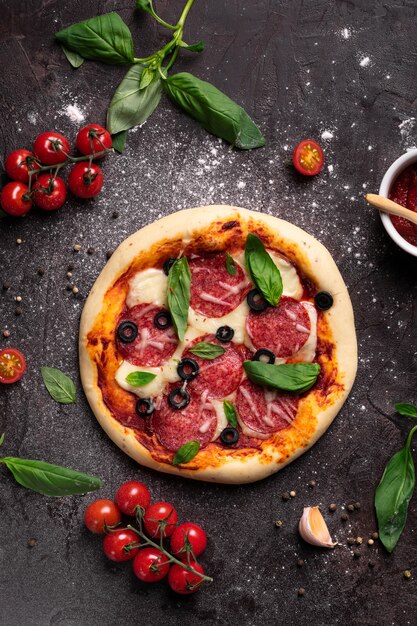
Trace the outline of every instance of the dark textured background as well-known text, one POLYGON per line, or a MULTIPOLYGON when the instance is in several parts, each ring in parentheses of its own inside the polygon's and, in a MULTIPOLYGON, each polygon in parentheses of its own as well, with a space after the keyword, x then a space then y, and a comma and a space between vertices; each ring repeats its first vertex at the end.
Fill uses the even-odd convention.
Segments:
MULTIPOLYGON (((0 390, 0 424, 6 435, 4 454, 43 459, 95 473, 106 481, 100 496, 111 497, 122 480, 140 478, 150 486, 155 499, 171 499, 183 518, 201 522, 209 535, 209 546, 202 561, 215 582, 190 598, 177 597, 163 584, 145 587, 134 578, 129 565, 113 566, 101 553, 100 539, 90 536, 83 528, 82 511, 93 497, 49 499, 22 489, 2 470, 0 490, 0 622, 6 626, 76 626, 152 624, 333 624, 402 625, 417 623, 416 503, 412 501, 407 527, 394 554, 389 557, 378 543, 370 549, 365 542, 374 529, 373 492, 388 457, 400 446, 411 424, 392 413, 396 401, 416 402, 416 260, 397 249, 384 232, 378 216, 362 199, 365 190, 376 191, 388 165, 415 142, 417 44, 415 34, 416 0, 297 0, 217 1, 197 0, 187 22, 187 41, 204 39, 207 49, 200 57, 185 53, 175 67, 209 79, 246 107, 267 136, 268 147, 251 153, 233 151, 176 110, 165 99, 145 127, 131 134, 125 155, 105 160, 106 187, 99 199, 84 204, 70 200, 59 213, 1 221, 0 280, 12 283, 11 290, 0 292, 0 326, 12 332, 8 341, 0 337, 0 346, 18 346, 28 357, 28 371, 21 383, 0 390), (277 475, 256 485, 234 487, 200 484, 142 470, 107 439, 93 417, 80 387, 77 360, 77 332, 82 305, 110 250, 141 226, 177 209, 212 203, 229 203, 269 212, 305 228, 328 246, 348 283, 355 311, 360 353, 359 371, 354 390, 332 427, 311 451, 277 475), (332 533, 343 545, 325 553, 302 544, 295 529, 304 505, 322 505, 332 533), (293 146, 306 135, 320 139, 326 153, 326 168, 315 180, 300 180, 288 164, 293 146), (66 407, 53 403, 43 387, 38 369, 43 365, 57 366, 77 380, 78 403, 66 407), (360 559, 354 559, 345 538, 359 534, 365 538, 360 559), (77 298, 65 289, 68 263, 75 265, 73 281, 81 290, 77 298), (354 500, 362 504, 344 525, 340 520, 341 507, 354 500), (16 318, 14 297, 22 295, 23 315, 16 318), (284 504, 281 492, 295 488, 297 496, 284 504), (326 509, 333 500, 340 507, 332 516, 326 509), (313 477, 318 482, 314 492, 306 484, 313 477), (408 567, 414 572, 411 581, 402 576, 408 567), (301 570, 295 566, 300 556, 307 562, 301 570), (278 517, 285 523, 279 531, 273 524, 278 517), (71 251, 76 242, 83 246, 79 254, 71 251), (27 548, 29 538, 37 539, 36 547, 27 548), (299 599, 296 590, 302 586, 307 592, 299 599), (47 269, 42 278, 37 275, 39 265, 47 269), (368 566, 369 558, 377 563, 372 571, 368 566)), ((130 1, 0 0, 0 99, 1 159, 12 149, 30 146, 37 133, 53 128, 74 138, 79 125, 68 116, 68 104, 78 107, 87 122, 104 122, 107 103, 125 70, 87 62, 77 72, 70 67, 52 37, 60 27, 116 8, 134 31, 137 52, 144 53, 162 46, 165 34, 148 16, 135 14, 130 1)), ((161 15, 174 21, 183 2, 157 2, 161 15)))

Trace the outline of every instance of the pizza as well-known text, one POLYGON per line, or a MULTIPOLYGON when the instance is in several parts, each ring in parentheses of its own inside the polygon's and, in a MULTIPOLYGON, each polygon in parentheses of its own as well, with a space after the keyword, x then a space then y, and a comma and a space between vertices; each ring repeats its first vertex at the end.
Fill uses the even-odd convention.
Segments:
POLYGON ((92 410, 107 434, 123 451, 144 466, 194 479, 227 483, 249 483, 275 473, 310 448, 327 429, 345 401, 354 381, 357 365, 357 347, 352 307, 346 286, 329 252, 317 240, 296 226, 272 216, 230 206, 209 206, 179 211, 146 226, 125 240, 115 251, 94 284, 83 311, 80 329, 80 369, 83 386, 92 410))

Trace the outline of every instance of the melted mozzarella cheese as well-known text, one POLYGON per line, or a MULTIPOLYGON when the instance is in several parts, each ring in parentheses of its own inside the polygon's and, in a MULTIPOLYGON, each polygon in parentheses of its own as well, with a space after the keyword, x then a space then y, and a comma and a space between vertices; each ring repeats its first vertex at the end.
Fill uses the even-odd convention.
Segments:
POLYGON ((129 308, 141 303, 152 303, 158 306, 167 306, 167 285, 168 287, 167 277, 163 271, 158 269, 150 268, 136 273, 129 282, 129 291, 126 299, 126 303, 129 308))
POLYGON ((216 318, 209 318, 196 312, 190 308, 188 318, 189 330, 192 329, 201 335, 208 334, 215 334, 218 328, 222 326, 230 326, 234 331, 234 336, 232 341, 235 343, 248 345, 248 336, 246 330, 246 319, 249 312, 249 307, 245 299, 238 307, 228 314, 222 317, 216 318))
POLYGON ((215 441, 220 435, 223 429, 228 426, 228 421, 225 414, 224 409, 223 400, 219 400, 211 399, 210 402, 216 412, 217 418, 217 425, 216 430, 212 437, 211 441, 215 441))
POLYGON ((123 361, 116 372, 115 379, 119 386, 141 398, 156 397, 162 394, 166 386, 170 382, 175 382, 180 380, 177 371, 178 362, 172 358, 159 367, 153 367, 137 366, 132 364, 127 361, 123 361), (137 371, 154 373, 156 375, 155 379, 143 386, 133 386, 126 382, 126 378, 129 374, 137 371))

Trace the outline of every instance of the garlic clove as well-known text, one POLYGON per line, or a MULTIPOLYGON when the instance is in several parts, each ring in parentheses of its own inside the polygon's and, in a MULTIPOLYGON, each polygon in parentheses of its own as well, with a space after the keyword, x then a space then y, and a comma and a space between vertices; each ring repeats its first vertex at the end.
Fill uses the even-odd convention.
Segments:
POLYGON ((315 546, 327 548, 333 548, 338 542, 333 542, 324 519, 318 507, 304 507, 303 514, 299 522, 299 532, 302 538, 308 543, 315 546))

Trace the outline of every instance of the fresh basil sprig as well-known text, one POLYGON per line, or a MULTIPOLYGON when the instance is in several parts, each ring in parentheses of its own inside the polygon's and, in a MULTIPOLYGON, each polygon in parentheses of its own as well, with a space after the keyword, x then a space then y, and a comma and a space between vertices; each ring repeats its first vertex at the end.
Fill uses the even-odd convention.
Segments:
POLYGON ((320 372, 320 365, 316 363, 301 363, 276 365, 267 363, 260 361, 245 361, 243 365, 248 378, 253 382, 257 384, 291 392, 303 393, 307 391, 315 384, 320 372))
POLYGON ((225 400, 223 403, 224 412, 227 420, 230 425, 235 428, 236 428, 238 423, 236 410, 233 404, 229 401, 225 400))
POLYGON ((76 390, 75 385, 69 376, 65 374, 58 369, 53 367, 41 367, 41 374, 46 388, 51 397, 57 402, 63 404, 67 404, 74 403, 76 399, 76 390))
POLYGON ((182 464, 186 464, 196 456, 200 448, 200 443, 196 441, 189 441, 182 445, 176 453, 173 459, 173 464, 175 465, 182 464))
POLYGON ((235 276, 237 272, 236 264, 232 256, 228 253, 226 253, 226 263, 225 261, 227 271, 231 276, 235 276))
POLYGON ((203 359, 208 360, 212 360, 224 354, 226 350, 221 346, 207 342, 199 342, 188 350, 193 354, 203 359))
POLYGON ((170 269, 168 277, 168 287, 167 294, 168 306, 171 316, 174 328, 180 341, 183 341, 187 327, 189 306, 190 302, 190 293, 191 275, 187 259, 186 257, 181 257, 175 261, 170 269))
POLYGON ((135 387, 144 386, 151 382, 156 378, 156 374, 150 372, 142 371, 136 371, 132 372, 126 376, 126 382, 130 385, 135 387))
POLYGON ((282 295, 283 287, 281 273, 266 250, 263 243, 256 235, 249 233, 245 245, 245 260, 246 266, 251 277, 256 286, 269 304, 276 307, 282 295))

